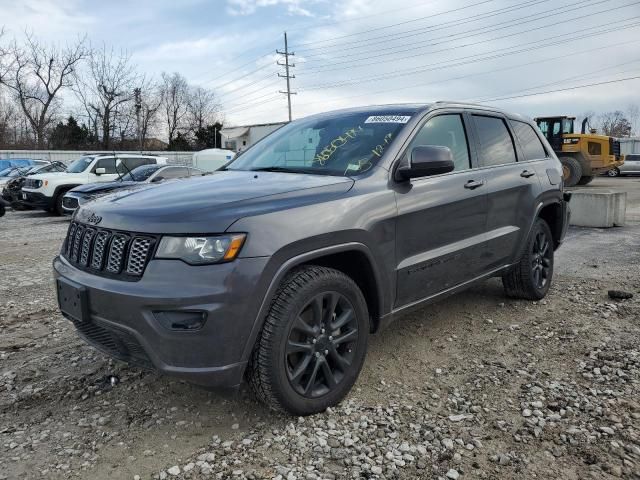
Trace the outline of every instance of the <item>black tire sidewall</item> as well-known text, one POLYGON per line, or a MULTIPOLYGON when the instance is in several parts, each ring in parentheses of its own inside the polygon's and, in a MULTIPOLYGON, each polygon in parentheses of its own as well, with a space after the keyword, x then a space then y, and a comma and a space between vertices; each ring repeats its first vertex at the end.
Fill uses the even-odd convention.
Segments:
POLYGON ((583 175, 581 163, 576 159, 572 157, 561 157, 560 160, 563 166, 566 166, 569 170, 569 177, 565 181, 565 186, 573 186, 577 185, 583 175))
POLYGON ((369 332, 369 324, 368 313, 364 297, 354 282, 343 274, 334 270, 332 274, 320 276, 300 289, 287 305, 286 310, 281 313, 273 350, 270 364, 276 366, 271 376, 274 390, 279 402, 285 410, 300 415, 307 415, 317 413, 339 402, 346 396, 357 379, 365 359, 369 332), (335 291, 345 296, 354 308, 358 324, 358 340, 356 346, 356 352, 352 366, 338 386, 324 396, 312 399, 304 397, 294 390, 287 377, 285 361, 285 349, 292 323, 305 305, 316 295, 330 291, 335 291))
POLYGON ((61 217, 64 213, 63 206, 62 207, 63 197, 65 192, 63 192, 58 195, 55 200, 54 208, 53 209, 53 213, 61 217))

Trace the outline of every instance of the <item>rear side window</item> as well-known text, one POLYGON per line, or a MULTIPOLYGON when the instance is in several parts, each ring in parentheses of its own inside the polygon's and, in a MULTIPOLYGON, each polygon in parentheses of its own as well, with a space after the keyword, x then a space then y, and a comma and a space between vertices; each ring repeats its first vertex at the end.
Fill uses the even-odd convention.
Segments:
POLYGON ((458 114, 447 114, 434 117, 428 120, 421 128, 412 141, 408 151, 411 152, 415 147, 428 145, 437 146, 446 146, 451 150, 454 159, 455 171, 468 169, 470 168, 469 153, 465 130, 463 125, 461 116, 458 114))
POLYGON ((487 166, 507 164, 516 162, 516 156, 513 141, 504 120, 502 118, 477 115, 473 115, 474 121, 479 139, 479 160, 481 166, 487 166))
POLYGON ((529 160, 542 159, 546 157, 546 152, 542 143, 533 128, 529 124, 518 121, 510 121, 523 151, 524 160, 529 160))

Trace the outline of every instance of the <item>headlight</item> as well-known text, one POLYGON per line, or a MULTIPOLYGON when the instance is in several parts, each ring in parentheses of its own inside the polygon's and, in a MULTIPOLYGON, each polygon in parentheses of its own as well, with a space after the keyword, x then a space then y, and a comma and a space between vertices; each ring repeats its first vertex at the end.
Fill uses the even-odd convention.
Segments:
POLYGON ((33 183, 34 188, 41 188, 43 184, 42 180, 34 180, 33 183))
POLYGON ((237 256, 246 238, 246 234, 230 234, 205 237, 174 237, 166 236, 161 238, 155 258, 174 259, 179 259, 195 265, 227 262, 234 260, 237 256))

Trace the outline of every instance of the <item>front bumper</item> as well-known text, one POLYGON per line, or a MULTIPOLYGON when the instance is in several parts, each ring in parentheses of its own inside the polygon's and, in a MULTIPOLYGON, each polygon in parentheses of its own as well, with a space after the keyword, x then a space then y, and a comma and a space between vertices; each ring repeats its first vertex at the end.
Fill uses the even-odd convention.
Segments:
POLYGON ((82 319, 67 317, 72 320, 81 337, 94 346, 113 357, 208 387, 233 388, 241 383, 247 360, 243 355, 256 319, 262 297, 258 292, 267 257, 247 258, 224 264, 194 267, 177 260, 151 260, 139 282, 130 282, 97 276, 74 267, 59 255, 53 260, 54 278, 79 286, 84 293, 86 305, 82 319), (195 331, 172 330, 160 322, 160 312, 195 312, 204 312, 207 319, 203 327, 195 331))
POLYGON ((53 199, 44 195, 44 194, 37 192, 25 191, 23 188, 21 195, 21 203, 27 206, 34 208, 38 208, 49 209, 54 206, 53 199))

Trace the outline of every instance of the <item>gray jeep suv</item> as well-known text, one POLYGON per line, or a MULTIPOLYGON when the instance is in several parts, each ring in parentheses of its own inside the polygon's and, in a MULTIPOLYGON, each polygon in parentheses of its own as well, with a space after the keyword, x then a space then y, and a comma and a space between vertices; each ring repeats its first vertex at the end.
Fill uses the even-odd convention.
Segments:
POLYGON ((79 208, 73 218, 60 255, 53 262, 60 309, 84 339, 109 355, 210 387, 237 387, 245 377, 260 399, 276 409, 299 415, 316 413, 340 401, 355 383, 364 361, 369 333, 376 333, 410 308, 426 305, 489 277, 501 276, 507 296, 532 300, 544 298, 552 281, 554 253, 564 237, 568 222, 568 198, 563 195, 561 164, 532 121, 482 106, 440 102, 427 105, 391 105, 352 109, 316 115, 287 124, 246 151, 223 170, 208 176, 115 193, 79 208))

